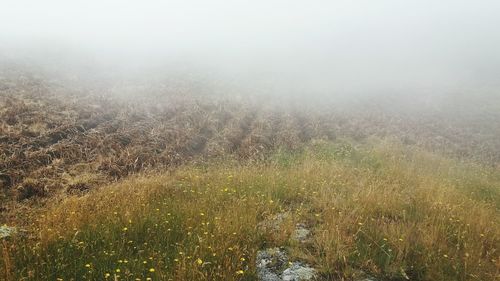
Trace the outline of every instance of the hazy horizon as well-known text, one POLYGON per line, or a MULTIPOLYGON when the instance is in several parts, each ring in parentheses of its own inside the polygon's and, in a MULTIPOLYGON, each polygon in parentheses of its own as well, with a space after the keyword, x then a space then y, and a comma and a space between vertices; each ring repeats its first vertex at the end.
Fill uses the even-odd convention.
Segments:
POLYGON ((63 1, 7 1, 0 5, 0 56, 4 61, 33 63, 52 71, 79 76, 92 75, 103 78, 115 77, 144 79, 192 75, 225 83, 237 84, 242 88, 264 89, 281 94, 308 95, 312 93, 327 95, 398 93, 421 93, 427 95, 461 93, 480 89, 491 90, 500 84, 500 33, 496 30, 500 23, 500 3, 493 1, 335 1, 331 2, 273 1, 239 1, 228 3, 221 1, 148 1, 144 2, 96 1, 67 2, 63 1))

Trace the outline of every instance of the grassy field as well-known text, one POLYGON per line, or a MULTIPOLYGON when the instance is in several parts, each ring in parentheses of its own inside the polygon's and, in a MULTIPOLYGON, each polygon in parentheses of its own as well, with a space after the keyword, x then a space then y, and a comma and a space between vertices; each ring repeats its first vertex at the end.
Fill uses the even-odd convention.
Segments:
MULTIPOLYGON (((17 227, 19 233, 1 241, 0 280, 259 280, 259 254, 270 249, 286 256, 292 267, 295 261, 314 269, 318 280, 498 280, 500 273, 499 245, 500 241, 500 136, 498 101, 494 95, 458 95, 429 104, 424 98, 408 100, 392 96, 355 101, 308 101, 252 95, 235 96, 211 93, 204 85, 201 92, 168 84, 126 84, 111 88, 75 84, 15 73, 0 77, 0 225, 17 227), (310 231, 303 240, 295 239, 297 229, 310 231), (141 92, 149 93, 144 97, 132 96, 141 92)), ((282 273, 285 265, 273 261, 282 273)))
POLYGON ((377 139, 373 139, 362 144, 352 141, 316 141, 293 150, 276 148, 267 159, 259 161, 244 161, 228 156, 197 164, 185 164, 176 169, 131 177, 95 189, 81 196, 67 196, 37 211, 25 235, 20 235, 4 242, 0 263, 0 279, 9 280, 256 280, 255 259, 257 250, 276 246, 285 248, 293 260, 301 260, 316 268, 318 280, 357 280, 362 272, 381 280, 498 280, 500 272, 499 247, 500 241, 500 172, 496 169, 427 152, 415 146, 377 139), (311 238, 302 244, 289 238, 298 222, 307 225, 312 231, 311 238), (273 219, 279 214, 287 214, 278 228, 262 228, 262 223, 273 219))

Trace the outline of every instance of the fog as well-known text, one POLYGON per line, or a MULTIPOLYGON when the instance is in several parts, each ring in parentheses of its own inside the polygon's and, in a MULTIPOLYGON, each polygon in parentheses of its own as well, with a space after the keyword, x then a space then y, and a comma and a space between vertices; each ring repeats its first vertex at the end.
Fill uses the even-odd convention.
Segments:
POLYGON ((306 96, 314 94, 342 97, 353 95, 406 94, 434 96, 495 91, 500 84, 500 2, 454 0, 428 1, 169 1, 16 1, 3 0, 0 4, 0 57, 4 63, 20 62, 36 65, 44 69, 81 78, 85 76, 130 79, 159 79, 189 75, 195 80, 203 78, 238 86, 249 91, 306 96))

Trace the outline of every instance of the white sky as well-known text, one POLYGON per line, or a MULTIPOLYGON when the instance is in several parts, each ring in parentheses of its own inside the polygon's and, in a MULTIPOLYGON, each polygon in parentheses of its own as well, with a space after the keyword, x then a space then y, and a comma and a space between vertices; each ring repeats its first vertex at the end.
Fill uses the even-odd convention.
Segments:
POLYGON ((462 79, 495 78, 500 72, 500 1, 480 0, 444 0, 314 1, 189 1, 96 1, 50 1, 0 0, 0 51, 25 50, 35 53, 48 50, 54 53, 78 50, 102 59, 111 58, 122 60, 146 60, 155 61, 182 57, 194 62, 233 71, 239 67, 301 77, 316 77, 349 87, 361 83, 375 86, 391 83, 406 85, 422 83, 429 84, 446 81, 453 84, 462 79))

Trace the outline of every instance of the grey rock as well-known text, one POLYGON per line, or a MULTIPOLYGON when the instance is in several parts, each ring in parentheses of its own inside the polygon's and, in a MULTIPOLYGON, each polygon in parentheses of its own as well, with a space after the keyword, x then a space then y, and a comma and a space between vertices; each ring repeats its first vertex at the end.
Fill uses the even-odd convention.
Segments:
POLYGON ((271 248, 264 250, 258 251, 257 256, 257 268, 268 268, 279 269, 283 267, 287 264, 288 260, 288 258, 285 252, 279 248, 275 247, 277 248, 271 248))
POLYGON ((315 270, 307 265, 305 265, 299 262, 294 262, 290 267, 283 271, 282 278, 283 281, 301 281, 312 280, 315 276, 315 270))
POLYGON ((284 250, 277 248, 271 248, 259 251, 257 254, 257 270, 258 280, 265 281, 303 281, 312 280, 315 275, 315 270, 307 265, 299 262, 288 263, 288 258, 284 250))
POLYGON ((0 239, 2 239, 10 237, 16 234, 17 232, 17 228, 15 227, 10 227, 6 225, 2 225, 4 226, 0 226, 0 239))
POLYGON ((304 224, 297 224, 297 226, 293 234, 292 235, 292 239, 296 240, 297 241, 302 242, 306 241, 311 232, 309 229, 308 230, 304 224))
POLYGON ((279 275, 275 273, 268 271, 264 271, 259 273, 258 274, 258 280, 265 281, 281 281, 281 279, 279 275))
POLYGON ((275 281, 282 280, 280 276, 283 269, 288 263, 288 258, 285 252, 278 248, 271 248, 259 251, 258 250, 256 262, 258 279, 262 281, 275 281))

